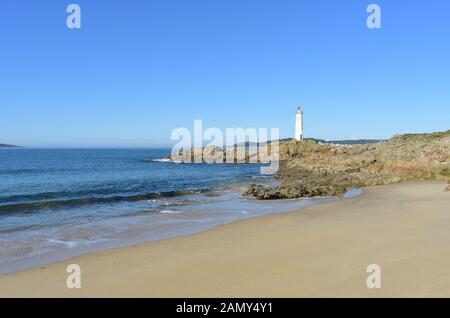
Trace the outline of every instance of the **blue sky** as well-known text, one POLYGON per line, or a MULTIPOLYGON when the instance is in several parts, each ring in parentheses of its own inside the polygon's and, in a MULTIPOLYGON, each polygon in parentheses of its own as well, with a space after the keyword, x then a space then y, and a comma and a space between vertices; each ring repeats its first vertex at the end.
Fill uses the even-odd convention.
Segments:
POLYGON ((178 126, 192 128, 194 119, 203 119, 205 127, 278 127, 282 137, 294 136, 294 109, 299 102, 305 111, 305 136, 330 139, 369 138, 387 138, 396 133, 437 131, 450 129, 450 22, 449 18, 450 4, 449 0, 390 0, 386 1, 332 0, 157 0, 103 0, 41 1, 1 0, 0 7, 0 142, 43 147, 149 146, 157 147, 170 145, 170 132, 178 126), (82 29, 70 31, 66 26, 66 8, 69 3, 78 3, 82 10, 82 29), (382 11, 382 29, 372 31, 366 27, 366 7, 371 3, 380 4, 382 11))

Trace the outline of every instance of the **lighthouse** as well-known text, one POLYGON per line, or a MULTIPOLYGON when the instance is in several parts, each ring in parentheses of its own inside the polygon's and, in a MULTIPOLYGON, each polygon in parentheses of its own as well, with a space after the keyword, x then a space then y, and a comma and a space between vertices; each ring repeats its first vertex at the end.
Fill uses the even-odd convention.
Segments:
POLYGON ((298 141, 303 141, 303 113, 300 106, 298 106, 295 117, 295 139, 298 141))

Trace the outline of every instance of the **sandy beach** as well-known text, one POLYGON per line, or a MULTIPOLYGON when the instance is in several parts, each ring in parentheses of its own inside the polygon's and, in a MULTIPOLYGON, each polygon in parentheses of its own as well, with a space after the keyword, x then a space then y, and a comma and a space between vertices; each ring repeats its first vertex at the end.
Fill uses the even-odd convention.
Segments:
POLYGON ((450 296, 450 192, 445 192, 446 181, 412 182, 366 188, 362 196, 310 207, 294 212, 260 217, 227 224, 203 233, 135 246, 93 253, 55 264, 0 277, 0 297, 352 297, 433 297, 450 296), (82 289, 67 289, 66 284, 66 268, 68 264, 78 264, 81 268, 82 289), (381 265, 381 289, 369 289, 366 285, 368 264, 381 265))

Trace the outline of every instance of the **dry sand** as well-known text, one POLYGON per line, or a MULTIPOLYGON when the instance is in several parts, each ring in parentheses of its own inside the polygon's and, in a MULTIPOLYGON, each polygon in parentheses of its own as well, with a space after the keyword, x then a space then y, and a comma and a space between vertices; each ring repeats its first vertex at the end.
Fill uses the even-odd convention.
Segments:
POLYGON ((445 182, 409 182, 400 184, 367 188, 362 196, 333 203, 309 207, 296 212, 261 217, 240 221, 198 234, 130 247, 94 253, 56 264, 0 277, 0 297, 35 296, 78 297, 82 296, 169 297, 319 297, 350 296, 371 297, 450 296, 450 192, 443 192, 445 182), (80 264, 82 272, 82 289, 66 289, 66 266, 72 263, 80 264), (368 289, 366 285, 368 264, 379 264, 381 268, 381 289, 368 289))

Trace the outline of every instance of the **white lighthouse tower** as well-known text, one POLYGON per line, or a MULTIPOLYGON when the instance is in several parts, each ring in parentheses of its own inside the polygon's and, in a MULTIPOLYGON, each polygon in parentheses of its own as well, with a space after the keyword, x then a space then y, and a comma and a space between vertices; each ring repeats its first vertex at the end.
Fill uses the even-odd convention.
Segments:
POLYGON ((303 141, 303 113, 300 106, 299 105, 296 112, 295 121, 295 139, 298 141, 303 141))

